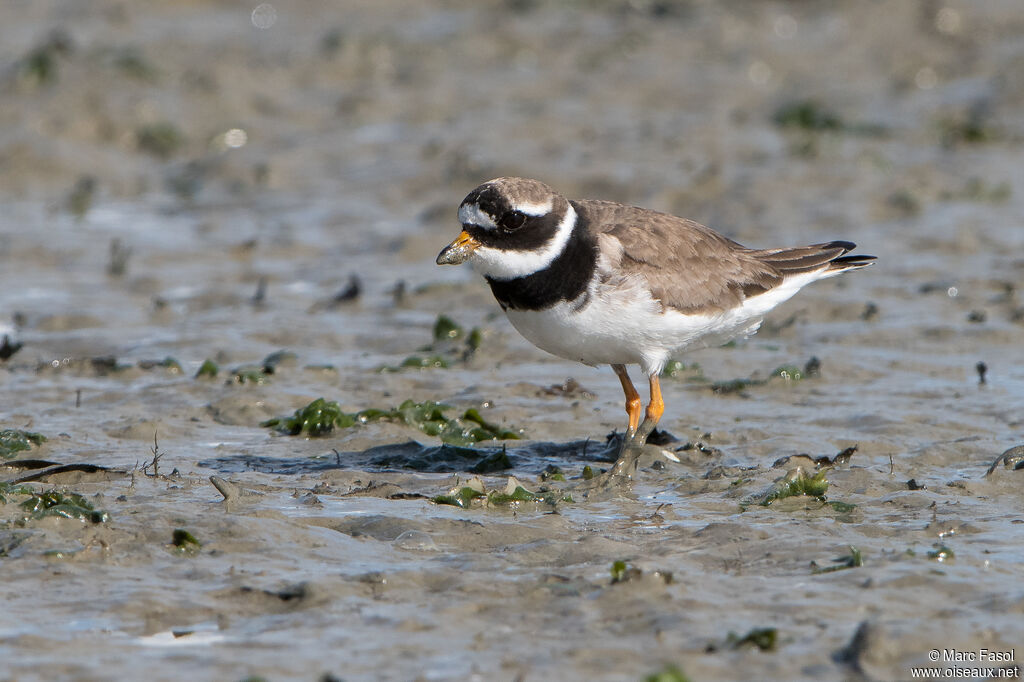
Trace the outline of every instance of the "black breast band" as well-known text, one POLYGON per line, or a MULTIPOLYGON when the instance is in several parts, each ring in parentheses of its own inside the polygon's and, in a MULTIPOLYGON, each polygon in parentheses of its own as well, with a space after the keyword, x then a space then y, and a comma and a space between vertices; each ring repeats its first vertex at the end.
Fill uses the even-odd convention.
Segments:
POLYGON ((588 233, 585 217, 577 209, 577 220, 566 246, 548 267, 530 275, 509 280, 486 278, 495 297, 504 310, 543 310, 563 301, 573 301, 586 291, 596 268, 598 254, 596 241, 588 233))

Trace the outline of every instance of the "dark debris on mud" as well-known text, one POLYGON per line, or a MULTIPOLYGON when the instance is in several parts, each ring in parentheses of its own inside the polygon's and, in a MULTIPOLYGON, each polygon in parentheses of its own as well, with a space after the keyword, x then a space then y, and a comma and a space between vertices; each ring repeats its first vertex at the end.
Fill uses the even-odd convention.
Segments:
POLYGON ((224 473, 236 473, 248 471, 284 475, 300 475, 338 469, 355 469, 371 471, 411 470, 427 473, 491 473, 513 469, 539 473, 549 466, 567 462, 613 462, 617 455, 620 440, 610 439, 603 443, 592 440, 582 440, 563 443, 543 442, 530 443, 513 447, 464 447, 446 444, 438 445, 425 445, 412 440, 401 443, 380 445, 358 452, 339 452, 311 457, 288 458, 251 455, 236 455, 203 460, 197 465, 224 473))

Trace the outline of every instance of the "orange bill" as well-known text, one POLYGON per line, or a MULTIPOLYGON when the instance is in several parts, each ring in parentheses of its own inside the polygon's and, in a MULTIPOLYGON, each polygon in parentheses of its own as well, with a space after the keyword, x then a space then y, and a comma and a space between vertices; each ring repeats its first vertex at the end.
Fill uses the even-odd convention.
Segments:
POLYGON ((440 265, 455 265, 463 263, 471 256, 474 250, 480 246, 480 243, 464 230, 460 234, 460 235, 440 252, 435 262, 440 265))

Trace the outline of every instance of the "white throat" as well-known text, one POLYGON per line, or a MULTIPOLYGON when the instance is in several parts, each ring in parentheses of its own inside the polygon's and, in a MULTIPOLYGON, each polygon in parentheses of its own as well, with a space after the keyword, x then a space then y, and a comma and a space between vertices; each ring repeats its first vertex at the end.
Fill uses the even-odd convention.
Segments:
POLYGON ((523 251, 517 250, 503 250, 485 246, 478 247, 473 253, 471 261, 474 269, 481 274, 492 279, 507 280, 528 276, 545 269, 561 254, 569 240, 577 220, 577 215, 572 205, 567 203, 566 213, 558 224, 555 234, 543 245, 535 249, 523 251))

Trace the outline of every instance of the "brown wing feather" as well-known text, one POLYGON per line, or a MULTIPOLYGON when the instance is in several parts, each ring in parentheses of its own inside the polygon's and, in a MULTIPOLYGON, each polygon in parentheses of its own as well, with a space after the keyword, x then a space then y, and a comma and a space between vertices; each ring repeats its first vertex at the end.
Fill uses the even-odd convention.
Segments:
POLYGON ((832 242, 801 247, 751 251, 751 253, 762 262, 770 265, 785 276, 800 274, 819 270, 838 257, 848 252, 854 245, 848 242, 832 242))
POLYGON ((771 264, 758 257, 755 252, 695 222, 666 214, 602 201, 575 201, 595 235, 606 234, 615 238, 622 248, 616 267, 625 276, 640 276, 646 279, 654 297, 665 306, 684 312, 716 312, 738 305, 746 298, 767 291, 782 281, 783 275, 771 264))
POLYGON ((802 247, 750 251, 752 255, 774 268, 784 277, 821 270, 840 271, 863 267, 869 265, 875 260, 875 256, 865 255, 844 256, 856 247, 854 243, 846 241, 833 241, 802 247))

